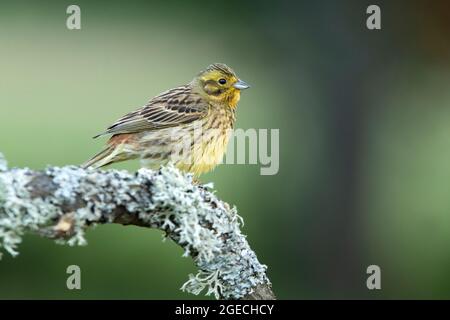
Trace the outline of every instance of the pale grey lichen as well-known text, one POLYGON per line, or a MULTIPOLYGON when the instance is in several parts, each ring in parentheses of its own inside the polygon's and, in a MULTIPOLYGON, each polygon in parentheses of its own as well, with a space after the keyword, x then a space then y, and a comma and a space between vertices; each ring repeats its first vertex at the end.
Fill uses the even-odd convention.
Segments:
MULTIPOLYGON (((185 248, 185 255, 192 255, 200 271, 196 276, 190 275, 190 279, 180 289, 196 294, 206 288, 208 294, 214 293, 216 297, 232 298, 236 299, 250 293, 252 288, 261 283, 268 282, 266 275, 266 266, 260 264, 240 230, 241 217, 237 213, 235 208, 230 209, 212 193, 202 188, 192 185, 191 179, 172 166, 161 168, 160 174, 154 177, 152 189, 155 209, 163 214, 150 216, 149 222, 153 223, 163 221, 163 225, 176 225, 175 234, 179 237, 175 240, 185 248)), ((141 218, 146 219, 145 213, 141 218)))
POLYGON ((206 289, 207 290, 206 295, 214 295, 216 299, 220 299, 220 293, 224 291, 224 288, 222 284, 219 276, 220 274, 219 270, 211 272, 207 272, 200 270, 195 276, 192 274, 189 275, 189 280, 181 286, 181 290, 190 292, 197 295, 206 289))
POLYGON ((0 153, 0 172, 5 171, 7 170, 8 166, 7 167, 7 162, 2 153, 0 153))
POLYGON ((116 222, 124 213, 131 222, 134 218, 140 224, 165 230, 168 236, 184 248, 184 256, 191 256, 199 269, 198 275, 190 275, 188 280, 180 289, 197 295, 206 288, 206 295, 213 294, 216 298, 237 299, 250 293, 258 284, 269 283, 266 273, 266 266, 260 264, 241 231, 242 218, 238 216, 235 208, 230 208, 205 187, 193 184, 192 176, 182 173, 170 165, 158 171, 142 169, 133 175, 125 171, 111 170, 104 171, 86 170, 72 166, 60 168, 51 167, 39 173, 26 169, 8 169, 0 165, 3 169, 0 173, 0 246, 13 255, 17 255, 17 247, 26 231, 54 237, 54 227, 62 216, 70 214, 73 221, 72 230, 65 238, 57 237, 58 242, 73 245, 82 245, 86 243, 84 231, 87 227, 97 223, 116 222))

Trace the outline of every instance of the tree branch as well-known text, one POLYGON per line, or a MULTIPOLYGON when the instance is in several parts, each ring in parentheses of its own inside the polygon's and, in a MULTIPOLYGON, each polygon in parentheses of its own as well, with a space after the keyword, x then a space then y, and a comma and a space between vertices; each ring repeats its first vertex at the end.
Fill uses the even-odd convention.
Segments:
POLYGON ((134 174, 116 170, 85 170, 75 166, 61 167, 50 167, 43 171, 34 171, 27 169, 8 169, 3 157, 0 153, 0 246, 13 255, 17 254, 17 246, 21 241, 21 236, 26 232, 32 232, 70 245, 85 244, 84 232, 87 227, 96 224, 115 223, 119 224, 155 228, 165 231, 166 235, 185 250, 184 256, 191 256, 200 271, 195 275, 189 275, 189 279, 180 289, 197 295, 205 289, 207 294, 214 294, 217 299, 275 299, 270 282, 266 275, 266 266, 260 263, 240 230, 242 220, 237 214, 236 210, 220 200, 206 187, 193 184, 191 176, 183 174, 173 167, 169 166, 156 171, 142 169, 134 174))

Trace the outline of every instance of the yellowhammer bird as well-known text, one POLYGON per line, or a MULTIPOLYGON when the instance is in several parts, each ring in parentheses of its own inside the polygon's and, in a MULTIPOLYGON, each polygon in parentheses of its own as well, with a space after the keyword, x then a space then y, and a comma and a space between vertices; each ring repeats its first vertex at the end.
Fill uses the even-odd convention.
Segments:
POLYGON ((204 71, 198 74, 190 83, 164 92, 150 100, 147 104, 139 109, 124 116, 117 121, 104 132, 96 137, 107 134, 112 134, 105 149, 84 164, 84 168, 92 167, 97 168, 113 163, 131 159, 141 159, 142 165, 154 169, 171 162, 181 170, 193 173, 197 176, 212 169, 222 161, 235 120, 235 112, 240 96, 240 91, 250 87, 246 83, 238 78, 233 70, 224 64, 215 63, 211 65, 204 71))

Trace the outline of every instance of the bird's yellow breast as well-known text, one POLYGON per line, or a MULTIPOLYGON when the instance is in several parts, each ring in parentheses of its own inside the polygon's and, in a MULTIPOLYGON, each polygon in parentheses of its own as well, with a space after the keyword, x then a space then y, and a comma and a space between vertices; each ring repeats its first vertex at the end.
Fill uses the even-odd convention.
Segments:
POLYGON ((210 171, 219 164, 220 164, 226 151, 229 139, 231 135, 234 122, 234 114, 232 115, 225 111, 209 116, 204 122, 202 126, 201 135, 199 136, 194 135, 194 142, 192 146, 188 161, 181 161, 175 164, 180 169, 184 171, 188 171, 193 173, 197 176, 203 173, 210 171))

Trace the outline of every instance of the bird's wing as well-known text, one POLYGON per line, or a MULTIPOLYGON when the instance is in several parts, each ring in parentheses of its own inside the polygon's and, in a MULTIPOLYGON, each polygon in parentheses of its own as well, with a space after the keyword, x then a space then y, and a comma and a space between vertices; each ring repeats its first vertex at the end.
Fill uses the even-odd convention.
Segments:
POLYGON ((148 130, 152 130, 176 126, 182 124, 186 124, 203 118, 208 114, 209 108, 209 104, 205 102, 198 94, 193 93, 189 87, 185 86, 169 90, 152 99, 143 107, 133 112, 127 114, 118 120, 103 133, 97 136, 105 134, 133 133, 148 130))

